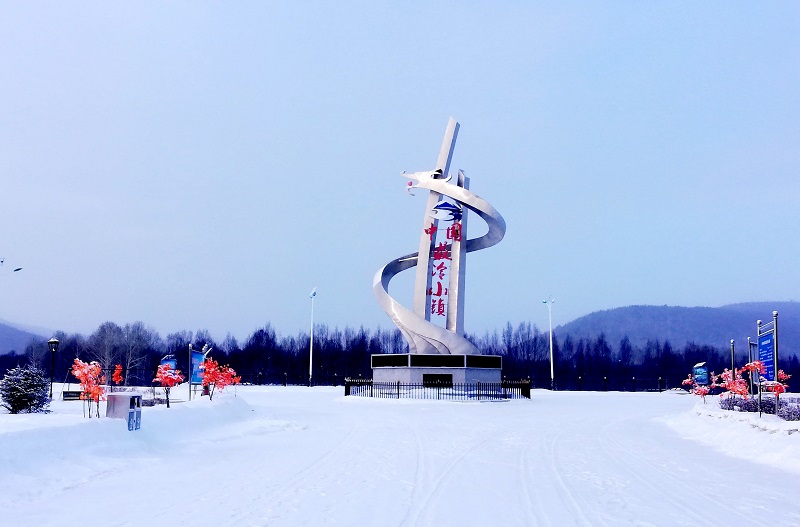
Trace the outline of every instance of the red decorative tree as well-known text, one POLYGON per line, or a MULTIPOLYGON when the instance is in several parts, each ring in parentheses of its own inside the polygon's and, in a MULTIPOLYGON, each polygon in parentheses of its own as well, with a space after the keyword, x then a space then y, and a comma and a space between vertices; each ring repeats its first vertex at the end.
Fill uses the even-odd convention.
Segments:
POLYGON ((120 385, 124 380, 124 379, 122 375, 122 368, 121 364, 117 364, 114 371, 112 376, 112 380, 116 385, 120 385))
POLYGON ((691 386, 690 393, 697 395, 701 397, 704 403, 706 403, 705 396, 709 394, 710 390, 709 386, 702 385, 698 385, 695 379, 692 374, 689 374, 687 378, 681 383, 684 385, 691 386))
POLYGON ((72 374, 79 380, 82 391, 80 399, 87 401, 89 418, 91 418, 93 402, 96 406, 96 414, 99 419, 99 402, 105 399, 105 389, 103 385, 105 382, 105 378, 102 374, 101 366, 95 360, 90 363, 85 363, 79 359, 75 358, 72 369, 72 374))
POLYGON ((787 388, 790 387, 784 382, 791 378, 791 375, 786 374, 783 370, 779 370, 777 374, 777 381, 763 383, 767 391, 774 393, 778 402, 777 406, 779 406, 779 401, 780 394, 785 393, 787 388))
POLYGON ((233 384, 237 384, 241 381, 241 377, 237 376, 235 370, 228 366, 220 366, 214 359, 206 359, 203 364, 203 385, 209 387, 209 397, 212 401, 214 390, 218 387, 221 391, 227 386, 233 384))
POLYGON ((721 375, 715 377, 712 386, 721 386, 726 392, 719 395, 722 397, 726 395, 730 397, 735 397, 735 395, 740 395, 747 400, 749 391, 747 383, 743 378, 742 374, 745 370, 744 368, 733 371, 726 368, 721 375))
POLYGON ((158 367, 156 377, 152 380, 155 382, 159 382, 165 390, 167 407, 168 409, 170 406, 169 397, 170 389, 174 386, 179 384, 184 381, 184 377, 179 370, 173 370, 170 364, 163 364, 158 367))

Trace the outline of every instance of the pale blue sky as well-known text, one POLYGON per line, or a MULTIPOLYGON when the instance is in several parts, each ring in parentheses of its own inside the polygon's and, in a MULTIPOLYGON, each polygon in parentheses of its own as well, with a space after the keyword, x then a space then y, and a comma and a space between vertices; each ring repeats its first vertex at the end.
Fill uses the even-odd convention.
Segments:
MULTIPOLYGON (((107 319, 122 324, 140 319, 162 333, 207 328, 220 340, 228 331, 241 340, 268 321, 283 335, 309 329, 309 291, 316 285, 315 321, 333 326, 394 327, 372 298, 372 276, 387 260, 416 250, 425 198, 408 198, 400 172, 433 169, 449 115, 462 124, 453 163, 471 178, 472 190, 493 204, 509 224, 503 243, 468 257, 466 330, 478 333, 527 320, 546 330, 548 312, 541 299, 552 293, 554 325, 594 311, 633 304, 716 306, 740 301, 798 300, 800 165, 800 5, 792 2, 489 2, 467 7, 461 2, 9 2, 0 7, 0 252, 0 319, 87 334, 107 319)), ((411 281, 402 276, 391 292, 409 306, 411 281)), ((475 217, 469 227, 483 233, 475 217)))

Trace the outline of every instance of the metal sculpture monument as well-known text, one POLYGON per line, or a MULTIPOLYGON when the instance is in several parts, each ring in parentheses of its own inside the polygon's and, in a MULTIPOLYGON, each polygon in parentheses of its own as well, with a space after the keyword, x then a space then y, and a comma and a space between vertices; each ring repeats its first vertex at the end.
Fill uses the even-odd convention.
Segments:
POLYGON ((504 236, 506 227, 502 216, 485 200, 469 191, 469 180, 460 169, 455 177, 448 174, 460 124, 450 118, 435 168, 430 171, 401 174, 409 179, 408 190, 425 189, 429 191, 418 251, 392 260, 377 272, 373 281, 373 290, 379 304, 403 334, 409 346, 409 355, 392 356, 376 355, 372 357, 373 375, 385 377, 387 373, 382 368, 412 368, 416 362, 418 367, 495 370, 490 379, 499 381, 500 357, 481 356, 473 344, 464 337, 464 304, 466 261, 466 253, 490 247, 500 242, 504 236), (390 280, 399 273, 416 266, 413 310, 406 308, 389 295, 388 288, 390 280), (467 239, 467 211, 475 213, 488 223, 488 232, 479 238, 467 239), (452 355, 449 359, 414 359, 420 355, 452 355), (431 322, 432 317, 445 318, 442 325, 431 322))

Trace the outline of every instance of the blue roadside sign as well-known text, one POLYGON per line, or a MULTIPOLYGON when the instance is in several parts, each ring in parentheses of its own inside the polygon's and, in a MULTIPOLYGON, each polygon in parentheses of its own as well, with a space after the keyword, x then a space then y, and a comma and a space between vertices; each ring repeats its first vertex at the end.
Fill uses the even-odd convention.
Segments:
POLYGON ((767 381, 775 381, 774 346, 774 333, 772 332, 759 336, 758 341, 758 354, 759 360, 765 368, 765 373, 761 376, 767 381))
POLYGON ((173 358, 169 358, 165 357, 166 358, 162 358, 160 364, 163 365, 168 364, 172 370, 177 370, 177 359, 173 358))
POLYGON ((202 384, 203 380, 203 373, 201 367, 203 363, 205 358, 205 354, 200 351, 194 351, 194 349, 191 353, 191 364, 192 368, 191 383, 194 384, 202 384))
POLYGON ((705 362, 697 364, 693 368, 693 377, 696 384, 703 386, 709 384, 709 375, 708 368, 705 364, 705 362))

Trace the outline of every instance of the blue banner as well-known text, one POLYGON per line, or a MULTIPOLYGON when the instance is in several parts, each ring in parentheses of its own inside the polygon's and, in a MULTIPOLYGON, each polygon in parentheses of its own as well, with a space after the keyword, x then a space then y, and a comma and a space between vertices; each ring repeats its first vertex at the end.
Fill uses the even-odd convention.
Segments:
POLYGON ((709 384, 709 372, 707 366, 695 366, 693 369, 693 377, 696 384, 703 386, 709 384))
POLYGON ((177 370, 177 359, 172 358, 168 358, 164 357, 166 358, 162 358, 160 364, 163 365, 168 364, 172 370, 177 370))
POLYGON ((204 352, 192 350, 191 353, 191 368, 192 372, 191 377, 191 384, 202 384, 203 376, 202 369, 202 365, 204 361, 205 356, 204 352))
POLYGON ((774 333, 771 332, 767 334, 759 336, 758 341, 758 358, 764 366, 766 371, 762 376, 767 381, 776 381, 774 358, 774 333))

